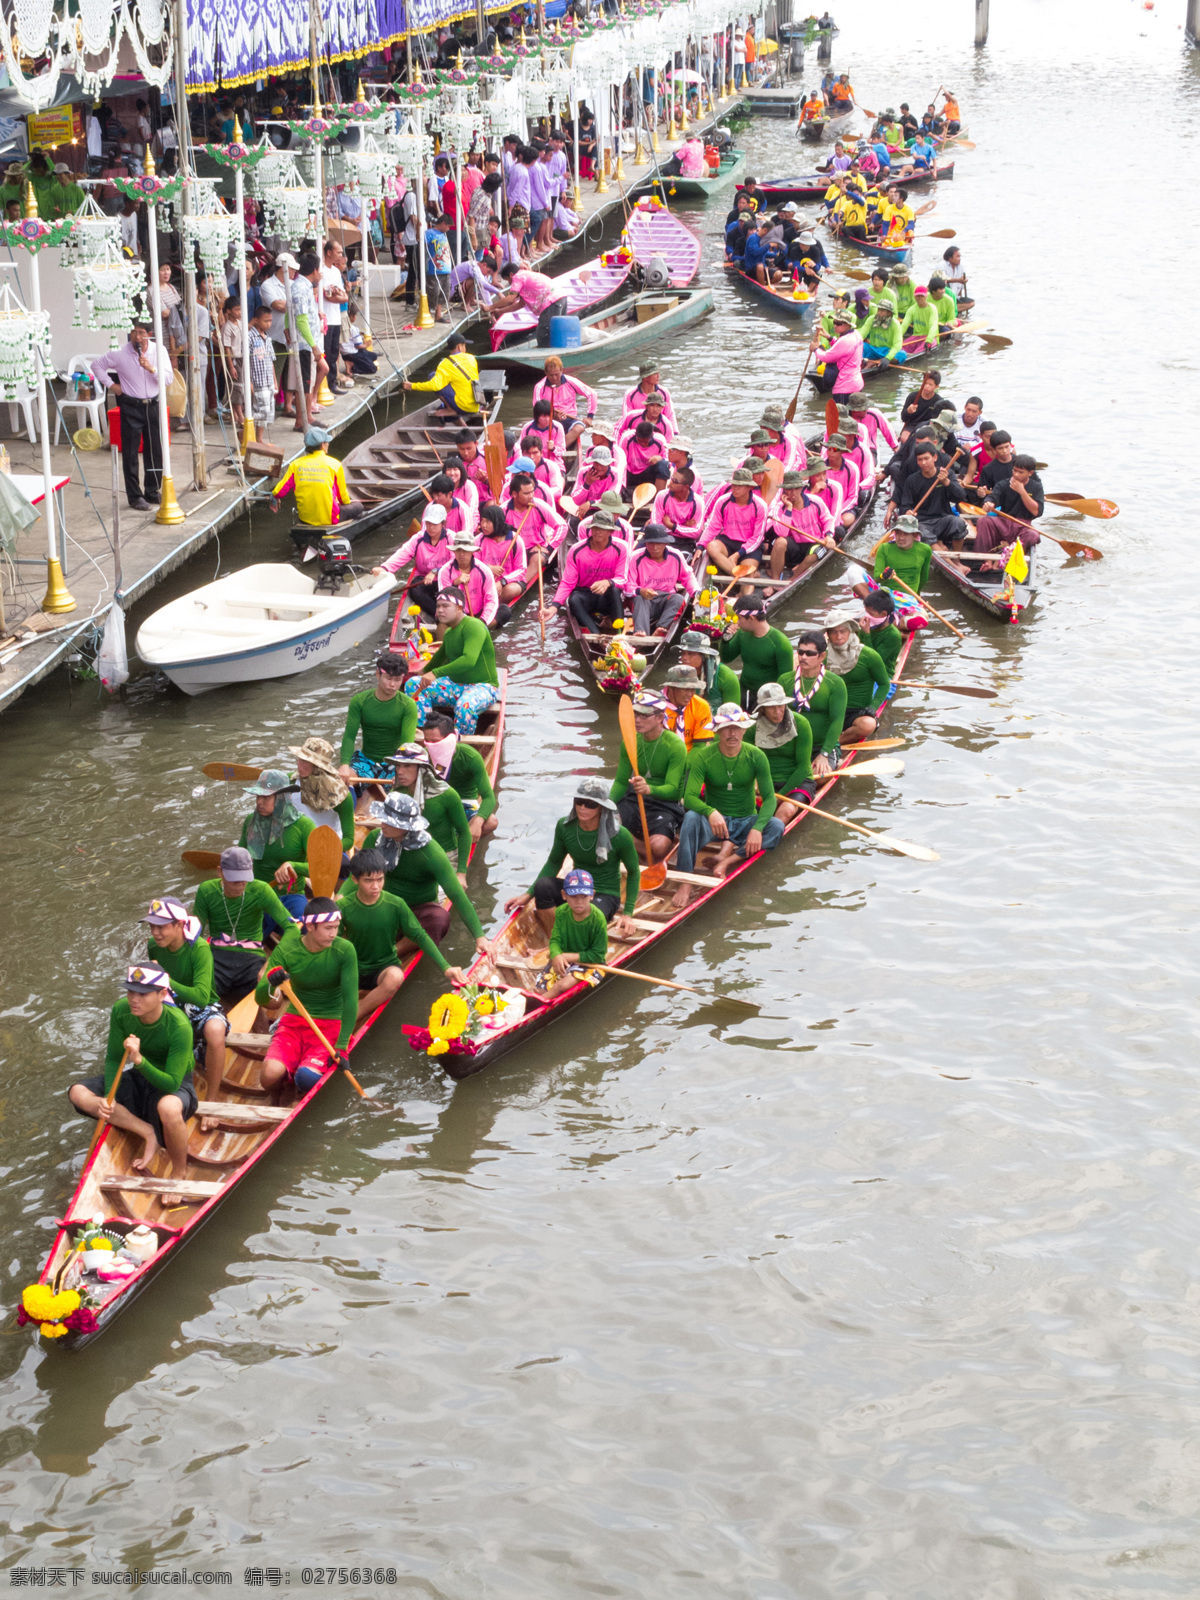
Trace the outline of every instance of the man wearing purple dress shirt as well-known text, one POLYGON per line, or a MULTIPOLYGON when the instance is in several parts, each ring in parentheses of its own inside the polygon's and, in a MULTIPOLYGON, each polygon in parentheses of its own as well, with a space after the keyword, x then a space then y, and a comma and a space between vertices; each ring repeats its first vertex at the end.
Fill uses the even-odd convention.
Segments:
POLYGON ((145 324, 135 324, 129 334, 126 345, 94 360, 91 369, 94 376, 105 388, 118 384, 121 451, 127 497, 133 509, 146 510, 160 501, 162 473, 159 412, 158 351, 145 324), (145 457, 145 488, 143 493, 139 473, 139 446, 145 457))

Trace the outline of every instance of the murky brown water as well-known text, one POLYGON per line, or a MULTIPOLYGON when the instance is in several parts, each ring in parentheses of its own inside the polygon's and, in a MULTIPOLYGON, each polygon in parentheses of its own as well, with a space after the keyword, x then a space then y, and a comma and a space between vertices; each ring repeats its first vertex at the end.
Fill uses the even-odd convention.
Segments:
MULTIPOLYGON (((940 850, 941 864, 922 867, 821 822, 653 955, 652 971, 761 1002, 761 1017, 736 1027, 696 1002, 624 985, 457 1090, 407 1051, 399 1030, 437 991, 423 979, 365 1045, 355 1070, 403 1113, 366 1111, 337 1086, 152 1288, 92 1349, 72 1359, 5 1329, 0 1494, 8 1566, 227 1569, 277 1565, 298 1589, 306 1565, 395 1567, 403 1590, 433 1596, 841 1597, 964 1600, 1193 1595, 1197 1589, 1197 1233, 1194 740, 1187 730, 1191 581, 1182 489, 1195 449, 1197 357, 1190 344, 1198 69, 1177 28, 1184 7, 996 0, 989 51, 971 51, 969 8, 929 14, 872 4, 843 14, 837 57, 872 107, 955 87, 978 147, 940 198, 936 225, 957 227, 982 313, 1016 343, 998 356, 965 349, 946 363, 950 394, 982 393, 986 410, 1051 464, 1047 486, 1116 497, 1122 518, 1081 530, 1109 553, 1101 566, 1045 560, 1039 603, 1018 632, 944 602, 969 639, 924 633, 913 676, 995 685, 996 703, 906 692, 892 726, 909 739, 904 777, 845 794, 838 809, 940 850)), ((240 808, 197 770, 215 756, 264 761, 311 732, 333 736, 364 665, 349 658, 296 681, 187 700, 145 676, 110 707, 87 685, 38 689, 0 723, 4 882, 0 1174, 7 1202, 6 1305, 34 1276, 77 1173, 88 1130, 66 1108, 65 1085, 97 1059, 114 984, 148 897, 185 886, 178 850, 225 840, 240 808)), ((487 922, 538 865, 573 772, 611 767, 617 729, 555 627, 543 659, 528 615, 503 646, 513 680, 499 832, 473 882, 487 922)), ((721 468, 766 399, 789 397, 803 345, 720 280, 716 202, 701 214, 720 312, 665 359, 663 370, 709 474, 721 468)), ((760 178, 807 165, 788 128, 759 123, 745 140, 760 178)), ((284 557, 279 522, 225 539, 224 563, 284 557)), ((177 581, 187 588, 212 574, 212 551, 177 581)), ((615 371, 600 384, 610 403, 632 379, 615 371)))

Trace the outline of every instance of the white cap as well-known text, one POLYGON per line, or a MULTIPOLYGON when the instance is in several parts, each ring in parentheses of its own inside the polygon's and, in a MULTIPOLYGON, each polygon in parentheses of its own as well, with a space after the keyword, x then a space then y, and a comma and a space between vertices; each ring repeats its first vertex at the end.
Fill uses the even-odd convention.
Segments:
POLYGON ((64 162, 59 162, 54 165, 53 171, 56 173, 65 173, 69 175, 72 169, 64 162))
POLYGON ((423 517, 423 522, 435 524, 445 522, 447 518, 447 509, 439 503, 431 503, 425 510, 423 517))
POLYGON ((287 252, 282 252, 276 259, 276 265, 283 265, 288 268, 294 270, 299 270, 299 264, 297 259, 291 254, 287 252))
POLYGON ((853 626, 861 616, 861 608, 850 606, 845 606, 834 609, 823 620, 823 627, 827 629, 832 627, 847 626, 853 626))

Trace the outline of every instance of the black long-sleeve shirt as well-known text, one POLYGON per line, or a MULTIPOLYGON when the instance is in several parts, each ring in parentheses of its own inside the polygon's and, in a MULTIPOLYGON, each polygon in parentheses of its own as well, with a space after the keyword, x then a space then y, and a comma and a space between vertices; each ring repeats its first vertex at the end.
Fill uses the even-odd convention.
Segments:
POLYGON ((993 490, 986 497, 994 503, 996 510, 1024 521, 1031 521, 1043 514, 1045 503, 1044 490, 1039 476, 1034 472, 1025 485, 1025 491, 1037 504, 1038 510, 1032 514, 1012 484, 1011 477, 1005 479, 993 490))
POLYGON ((942 411, 955 409, 953 403, 937 392, 930 399, 924 399, 919 390, 910 393, 906 398, 901 411, 901 426, 910 431, 925 422, 935 420, 942 411))
POLYGON ((905 478, 900 490, 898 505, 901 512, 913 511, 928 492, 928 497, 920 509, 919 516, 929 519, 957 514, 952 503, 964 499, 963 487, 955 474, 951 472, 945 485, 936 484, 936 478, 926 478, 918 470, 905 478))

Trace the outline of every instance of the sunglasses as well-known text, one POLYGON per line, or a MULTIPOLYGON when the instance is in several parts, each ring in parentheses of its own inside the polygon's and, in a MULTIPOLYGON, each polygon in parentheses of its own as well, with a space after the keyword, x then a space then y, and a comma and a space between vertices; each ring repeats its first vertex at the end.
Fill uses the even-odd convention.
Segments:
POLYGON ((820 655, 820 651, 814 648, 804 648, 796 650, 797 656, 809 656, 816 657, 820 655))

